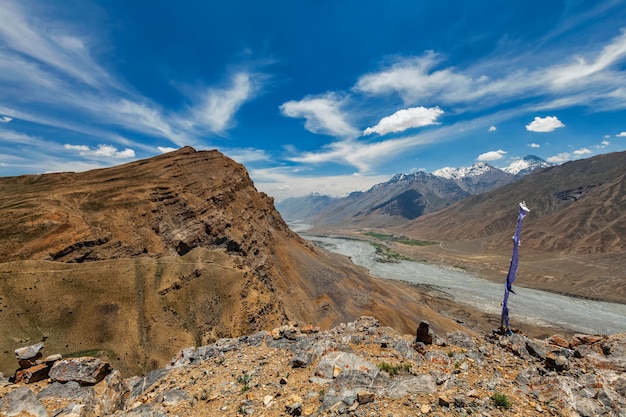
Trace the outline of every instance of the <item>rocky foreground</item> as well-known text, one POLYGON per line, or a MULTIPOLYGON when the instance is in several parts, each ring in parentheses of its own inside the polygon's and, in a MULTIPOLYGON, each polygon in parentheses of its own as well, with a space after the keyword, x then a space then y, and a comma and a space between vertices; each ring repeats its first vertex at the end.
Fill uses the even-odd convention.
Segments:
POLYGON ((626 333, 607 336, 576 335, 569 338, 557 335, 545 340, 529 338, 521 334, 506 335, 494 333, 479 337, 459 331, 445 335, 433 334, 424 321, 413 335, 401 335, 391 328, 380 326, 377 319, 365 316, 323 332, 317 328, 292 324, 242 337, 221 339, 211 345, 183 349, 165 369, 153 371, 144 377, 122 378, 117 370, 109 370, 106 364, 94 364, 93 358, 61 359, 57 355, 29 364, 23 349, 15 351, 21 366, 50 366, 48 378, 34 383, 31 374, 18 372, 0 383, 0 415, 67 416, 209 416, 238 415, 261 416, 380 416, 459 415, 497 416, 504 415, 535 416, 626 416, 626 333))

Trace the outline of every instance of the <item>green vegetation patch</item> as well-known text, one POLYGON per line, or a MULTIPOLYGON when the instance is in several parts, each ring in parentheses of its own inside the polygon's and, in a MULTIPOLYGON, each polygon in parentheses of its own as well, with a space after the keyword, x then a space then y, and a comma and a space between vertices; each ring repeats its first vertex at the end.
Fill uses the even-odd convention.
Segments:
POLYGON ((506 409, 510 409, 512 405, 508 397, 504 394, 498 393, 494 393, 491 398, 495 405, 500 408, 506 409))
POLYGON ((411 370, 411 365, 409 364, 404 364, 396 365, 392 364, 382 361, 377 365, 380 370, 387 372, 390 376, 394 376, 398 374, 400 373, 398 372, 410 372, 411 370))
POLYGON ((406 245, 417 246, 423 246, 436 245, 440 243, 438 242, 411 239, 404 236, 396 236, 392 234, 386 234, 374 232, 369 232, 364 233, 365 237, 366 236, 374 238, 378 240, 388 241, 392 241, 398 243, 406 245))
POLYGON ((370 244, 375 247, 375 252, 378 257, 377 262, 388 262, 392 263, 397 262, 401 260, 408 261, 413 261, 413 259, 409 258, 398 253, 392 250, 385 245, 372 242, 370 244))

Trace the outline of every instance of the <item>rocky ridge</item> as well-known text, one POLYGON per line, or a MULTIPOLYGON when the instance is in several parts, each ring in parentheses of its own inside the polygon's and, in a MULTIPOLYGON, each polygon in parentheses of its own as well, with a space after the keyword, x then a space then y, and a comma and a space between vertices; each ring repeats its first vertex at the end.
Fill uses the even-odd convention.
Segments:
POLYGON ((507 335, 494 332, 481 337, 462 331, 435 335, 423 321, 414 335, 402 335, 370 316, 363 316, 353 322, 343 323, 327 331, 308 325, 300 326, 295 323, 237 338, 223 338, 210 345, 182 349, 166 368, 153 371, 144 376, 122 379, 114 369, 98 384, 59 381, 51 379, 30 384, 14 384, 4 377, 0 385, 0 415, 69 416, 201 416, 241 415, 260 416, 417 416, 421 415, 626 416, 626 334, 604 336, 578 335, 567 337, 557 335, 545 340, 533 339, 517 333, 507 335))

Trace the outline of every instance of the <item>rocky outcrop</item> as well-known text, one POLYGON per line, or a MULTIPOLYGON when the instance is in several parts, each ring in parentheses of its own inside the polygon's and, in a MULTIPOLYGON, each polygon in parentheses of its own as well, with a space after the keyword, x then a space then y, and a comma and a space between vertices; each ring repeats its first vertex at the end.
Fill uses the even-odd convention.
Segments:
POLYGON ((24 411, 36 416, 57 415, 98 416, 154 416, 177 415, 197 416, 248 415, 336 416, 413 415, 502 415, 541 416, 546 415, 623 416, 626 409, 626 335, 555 337, 544 340, 529 338, 521 334, 503 335, 495 333, 480 337, 461 331, 441 335, 432 333, 434 343, 427 345, 410 335, 401 335, 372 317, 364 316, 353 322, 343 323, 327 331, 306 330, 295 323, 237 338, 226 338, 209 345, 184 349, 175 356, 166 368, 124 380, 114 370, 102 382, 88 386, 72 381, 66 383, 41 381, 27 386, 0 383, 0 415, 16 415, 24 411))

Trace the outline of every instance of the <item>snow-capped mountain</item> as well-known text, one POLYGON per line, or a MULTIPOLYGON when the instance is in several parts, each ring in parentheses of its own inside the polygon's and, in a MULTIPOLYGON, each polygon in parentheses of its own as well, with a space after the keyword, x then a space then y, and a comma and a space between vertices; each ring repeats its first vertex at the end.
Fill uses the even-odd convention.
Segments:
POLYGON ((433 175, 441 177, 448 179, 461 179, 467 177, 477 177, 493 171, 498 170, 498 169, 484 162, 479 162, 469 167, 454 168, 452 167, 445 167, 437 170, 432 173, 433 175))
POLYGON ((389 227, 437 210, 469 196, 483 193, 508 184, 527 174, 535 167, 551 166, 547 162, 535 156, 526 156, 504 169, 496 168, 484 162, 478 162, 471 166, 458 168, 447 167, 428 173, 421 171, 408 174, 396 174, 389 181, 372 186, 369 190, 362 192, 355 192, 346 197, 332 199, 328 197, 324 199, 318 195, 288 199, 276 205, 284 217, 302 219, 315 225, 336 226, 389 227))
POLYGON ((502 169, 503 171, 514 175, 518 177, 528 174, 534 170, 540 168, 545 168, 556 165, 544 160, 536 156, 532 155, 528 155, 520 159, 513 162, 508 166, 502 169))

